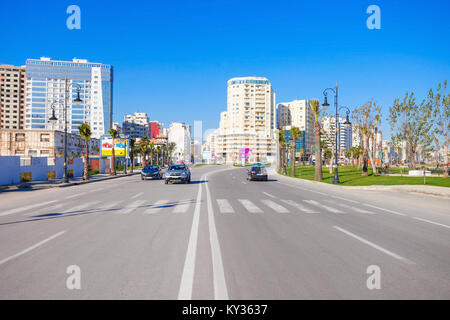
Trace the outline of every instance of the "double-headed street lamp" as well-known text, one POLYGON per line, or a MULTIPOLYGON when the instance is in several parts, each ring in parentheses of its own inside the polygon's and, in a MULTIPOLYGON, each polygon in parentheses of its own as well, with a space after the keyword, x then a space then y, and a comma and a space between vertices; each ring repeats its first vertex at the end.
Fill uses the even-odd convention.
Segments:
MULTIPOLYGON (((338 85, 336 82, 336 85, 335 89, 331 88, 328 88, 323 91, 324 99, 324 103, 321 105, 325 107, 331 106, 330 105, 327 100, 327 91, 332 91, 334 94, 334 101, 336 113, 335 118, 335 170, 334 175, 333 184, 338 184, 340 183, 339 179, 338 170, 338 124, 337 126, 339 112, 338 105, 338 85)), ((349 116, 350 110, 346 107, 340 107, 342 108, 340 109, 345 108, 347 109, 347 113, 346 120, 343 125, 350 125, 349 116)))
POLYGON ((67 170, 67 108, 70 86, 75 86, 77 91, 77 95, 73 102, 77 105, 79 105, 82 103, 82 99, 80 97, 80 92, 82 88, 80 84, 74 83, 69 83, 67 78, 65 78, 65 96, 64 100, 56 101, 52 103, 51 107, 52 111, 52 115, 49 119, 50 123, 54 123, 58 120, 55 114, 55 106, 58 104, 62 105, 64 109, 64 168, 63 178, 62 180, 64 184, 69 182, 67 170))

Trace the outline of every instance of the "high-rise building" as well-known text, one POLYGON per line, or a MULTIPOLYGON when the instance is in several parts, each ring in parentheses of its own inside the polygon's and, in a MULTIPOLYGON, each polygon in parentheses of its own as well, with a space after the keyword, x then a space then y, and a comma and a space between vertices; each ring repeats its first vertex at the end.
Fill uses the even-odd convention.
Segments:
POLYGON ((139 113, 135 113, 130 115, 125 115, 122 129, 125 136, 128 136, 133 139, 137 139, 145 136, 150 138, 150 130, 149 119, 146 113, 139 113))
POLYGON ((175 143, 175 148, 172 154, 174 162, 180 162, 182 161, 188 164, 191 160, 191 141, 190 126, 184 123, 175 122, 170 125, 168 132, 168 143, 175 143))
POLYGON ((25 91, 26 71, 25 67, 21 67, 9 65, 0 65, 0 129, 23 129, 25 121, 25 107, 24 109, 25 101, 25 91))
MULTIPOLYGON (((346 118, 339 117, 338 126, 338 149, 341 153, 349 150, 352 146, 352 125, 345 125, 346 118)), ((322 117, 322 132, 321 139, 325 141, 332 152, 336 151, 335 150, 336 138, 336 134, 335 117, 322 117)), ((345 154, 341 154, 341 156, 345 156, 345 154)))
POLYGON ((267 78, 261 77, 241 77, 228 80, 227 85, 227 111, 221 113, 221 117, 218 141, 218 159, 224 162, 229 163, 239 162, 242 149, 250 149, 249 157, 248 161, 253 162, 271 162, 275 160, 276 153, 275 126, 275 94, 270 83, 267 78))
POLYGON ((311 150, 311 147, 314 143, 314 115, 309 105, 309 100, 295 100, 290 102, 282 103, 277 104, 277 128, 286 127, 288 126, 293 127, 297 127, 302 133, 302 139, 304 142, 303 148, 305 153, 309 154, 311 150))
POLYGON ((74 59, 70 61, 51 60, 50 58, 43 57, 39 59, 26 59, 26 109, 25 129, 49 129, 64 130, 64 100, 67 99, 67 116, 68 132, 78 133, 78 127, 85 122, 91 126, 92 132, 92 137, 97 138, 107 133, 112 126, 113 102, 113 66, 104 64, 89 62, 85 59, 74 59), (48 120, 52 115, 52 103, 58 103, 54 105, 57 119, 56 124, 51 124, 48 120), (79 106, 72 101, 77 97, 78 84, 81 88, 80 97, 82 101, 79 106), (65 96, 68 89, 68 97, 65 96))

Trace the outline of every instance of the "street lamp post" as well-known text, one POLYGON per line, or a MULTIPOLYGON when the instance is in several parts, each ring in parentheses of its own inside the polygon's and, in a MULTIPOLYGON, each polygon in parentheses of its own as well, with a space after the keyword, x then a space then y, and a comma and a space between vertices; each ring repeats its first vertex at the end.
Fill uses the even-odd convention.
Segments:
MULTIPOLYGON (((336 117, 335 118, 337 122, 338 114, 338 85, 336 82, 336 86, 335 89, 331 88, 328 88, 323 91, 324 98, 324 102, 321 106, 328 107, 329 105, 327 99, 327 91, 332 91, 334 94, 334 100, 336 113, 336 117)), ((337 124, 335 124, 335 170, 334 175, 333 184, 338 184, 340 183, 338 173, 337 151, 338 145, 337 147, 338 141, 337 128, 337 124)))
POLYGON ((59 103, 64 106, 64 169, 62 183, 68 183, 69 181, 67 170, 67 109, 70 86, 76 86, 77 94, 77 98, 73 100, 76 105, 79 105, 82 101, 80 97, 80 92, 82 88, 80 84, 74 83, 69 83, 67 78, 65 78, 65 95, 64 100, 56 101, 52 103, 51 107, 52 111, 52 115, 49 119, 50 122, 54 122, 58 120, 55 114, 55 105, 59 103))

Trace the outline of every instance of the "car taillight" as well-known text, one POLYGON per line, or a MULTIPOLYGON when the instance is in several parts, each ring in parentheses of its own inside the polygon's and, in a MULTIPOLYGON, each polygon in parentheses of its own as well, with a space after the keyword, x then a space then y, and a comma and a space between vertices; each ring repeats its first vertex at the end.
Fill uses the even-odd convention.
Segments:
POLYGON ((252 174, 255 174, 257 172, 255 171, 251 171, 252 174))

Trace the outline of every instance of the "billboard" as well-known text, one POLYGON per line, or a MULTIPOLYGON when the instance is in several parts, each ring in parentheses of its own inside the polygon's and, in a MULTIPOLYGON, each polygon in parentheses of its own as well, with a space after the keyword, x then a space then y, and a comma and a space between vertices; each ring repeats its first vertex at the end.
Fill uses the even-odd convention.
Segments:
MULTIPOLYGON (((114 152, 115 156, 119 157, 123 157, 127 155, 127 150, 125 149, 129 146, 128 145, 127 139, 123 138, 118 138, 114 139, 114 152)), ((102 138, 101 136, 101 156, 111 156, 112 154, 112 150, 113 142, 111 137, 107 136, 103 136, 102 138)))
POLYGON ((239 157, 242 158, 249 158, 249 156, 252 150, 249 148, 240 148, 239 151, 239 157))

